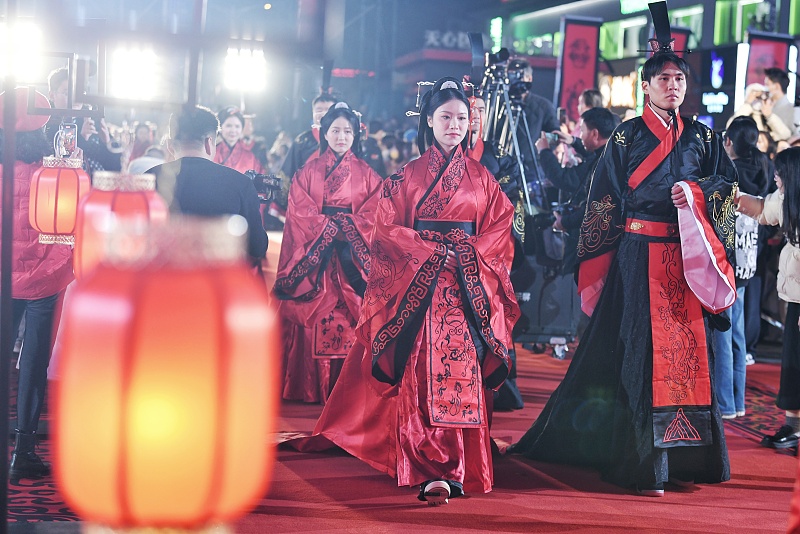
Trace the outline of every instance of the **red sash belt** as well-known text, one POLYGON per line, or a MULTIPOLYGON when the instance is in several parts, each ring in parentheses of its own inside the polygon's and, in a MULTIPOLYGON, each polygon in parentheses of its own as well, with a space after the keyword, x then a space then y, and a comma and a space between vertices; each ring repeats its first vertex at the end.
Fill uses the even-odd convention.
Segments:
POLYGON ((672 223, 658 222, 632 218, 626 219, 625 232, 657 237, 675 237, 679 235, 679 232, 677 223, 672 223))

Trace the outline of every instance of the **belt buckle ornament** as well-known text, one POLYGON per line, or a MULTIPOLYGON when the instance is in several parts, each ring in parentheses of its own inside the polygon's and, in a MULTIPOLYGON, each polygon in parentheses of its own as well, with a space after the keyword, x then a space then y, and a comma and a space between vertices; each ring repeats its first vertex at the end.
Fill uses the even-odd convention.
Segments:
POLYGON ((630 223, 629 228, 634 231, 637 231, 643 228, 644 228, 645 225, 639 222, 634 221, 630 223))

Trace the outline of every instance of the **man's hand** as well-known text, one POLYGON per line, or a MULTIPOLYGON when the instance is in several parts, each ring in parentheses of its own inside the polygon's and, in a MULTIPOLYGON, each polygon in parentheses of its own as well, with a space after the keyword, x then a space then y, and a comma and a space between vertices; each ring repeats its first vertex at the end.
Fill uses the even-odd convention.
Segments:
POLYGON ((571 145, 575 142, 575 137, 569 134, 559 130, 554 130, 552 133, 558 136, 559 142, 563 143, 567 145, 571 145))
POLYGON ((673 184, 671 191, 671 197, 674 204, 676 208, 680 209, 688 206, 688 201, 685 193, 683 189, 677 184, 673 184))
POLYGON ((554 210, 553 214, 555 218, 555 220, 552 226, 556 231, 564 232, 565 230, 563 226, 562 225, 562 216, 560 212, 554 210))
POLYGON ((537 150, 537 152, 541 152, 541 151, 546 149, 550 149, 550 145, 548 140, 547 140, 545 136, 545 132, 542 132, 540 138, 536 140, 535 146, 537 150))
POLYGON ((109 131, 108 127, 105 122, 104 118, 100 118, 100 127, 97 132, 102 143, 107 145, 111 140, 109 131))
POLYGON ((96 128, 94 120, 90 117, 86 117, 83 122, 81 130, 81 134, 84 139, 87 140, 93 135, 98 133, 96 128))

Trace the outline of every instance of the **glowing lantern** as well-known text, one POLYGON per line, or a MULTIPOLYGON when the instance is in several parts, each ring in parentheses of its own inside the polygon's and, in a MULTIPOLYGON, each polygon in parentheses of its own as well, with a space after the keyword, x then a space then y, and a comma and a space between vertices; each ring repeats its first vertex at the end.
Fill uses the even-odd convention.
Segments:
POLYGON ((110 240, 119 250, 111 250, 100 264, 77 284, 63 311, 64 340, 61 373, 56 392, 56 477, 70 507, 87 521, 113 527, 195 528, 230 521, 264 495, 275 453, 271 435, 277 414, 280 359, 280 336, 275 313, 269 308, 265 284, 250 273, 244 261, 243 219, 237 216, 235 225, 173 219, 166 225, 150 226, 143 257, 119 259, 131 255, 130 235, 110 240), (234 240, 227 228, 238 224, 240 239, 234 240))
POLYGON ((74 256, 74 269, 76 278, 81 279, 97 265, 102 257, 107 232, 103 232, 102 225, 110 223, 109 218, 137 222, 143 224, 157 224, 167 220, 168 210, 165 202, 155 190, 155 176, 151 174, 137 175, 129 175, 106 171, 95 172, 91 191, 80 203, 77 216, 74 256))
POLYGON ((88 194, 91 186, 90 178, 82 168, 81 159, 67 159, 52 157, 44 157, 42 167, 35 172, 31 180, 29 218, 31 226, 40 233, 39 242, 45 244, 73 244, 78 204, 82 197, 88 194))

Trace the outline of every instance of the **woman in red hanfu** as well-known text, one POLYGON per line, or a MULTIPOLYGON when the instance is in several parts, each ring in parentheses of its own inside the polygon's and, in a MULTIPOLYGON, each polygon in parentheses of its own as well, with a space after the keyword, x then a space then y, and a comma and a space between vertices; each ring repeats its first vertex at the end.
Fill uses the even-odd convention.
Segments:
POLYGON ((494 178, 483 166, 465 156, 464 142, 469 124, 469 105, 459 81, 443 77, 421 102, 418 142, 423 155, 384 181, 372 242, 372 268, 357 330, 356 344, 346 358, 341 375, 315 429, 314 436, 295 445, 302 450, 320 450, 334 443, 377 469, 396 477, 400 486, 420 485, 419 499, 438 505, 467 491, 490 492, 493 480, 487 404, 508 375, 512 328, 519 312, 509 278, 513 247, 511 237, 513 208, 494 178))
POLYGON ((285 399, 325 403, 341 367, 341 361, 352 347, 355 336, 354 331, 370 267, 369 246, 382 179, 360 158, 360 144, 354 141, 360 127, 359 117, 342 102, 328 111, 321 121, 320 156, 307 164, 297 173, 290 188, 287 214, 274 293, 280 301, 279 309, 284 320, 285 372, 283 394, 285 399))
POLYGON ((257 157, 252 151, 252 145, 248 145, 242 138, 245 121, 244 117, 239 109, 234 107, 228 107, 217 113, 220 124, 220 134, 222 139, 216 146, 215 162, 244 173, 249 170, 254 170, 259 174, 264 172, 263 166, 257 157))

